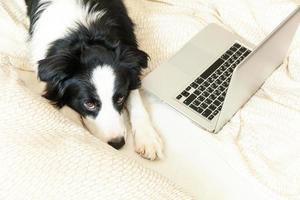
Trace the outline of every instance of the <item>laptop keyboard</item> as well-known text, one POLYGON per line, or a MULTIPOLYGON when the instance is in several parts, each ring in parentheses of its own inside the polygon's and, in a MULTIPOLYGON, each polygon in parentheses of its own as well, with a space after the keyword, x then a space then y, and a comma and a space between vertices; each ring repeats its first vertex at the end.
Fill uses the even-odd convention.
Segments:
POLYGON ((193 82, 183 91, 175 98, 193 110, 200 114, 207 119, 211 120, 221 111, 222 107, 226 94, 230 81, 232 74, 237 65, 241 63, 251 52, 250 50, 238 43, 233 44, 229 49, 216 61, 193 82))

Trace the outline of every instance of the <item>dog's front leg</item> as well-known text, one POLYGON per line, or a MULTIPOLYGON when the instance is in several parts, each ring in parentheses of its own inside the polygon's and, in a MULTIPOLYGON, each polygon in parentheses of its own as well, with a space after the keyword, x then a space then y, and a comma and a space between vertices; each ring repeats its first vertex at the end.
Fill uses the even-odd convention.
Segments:
POLYGON ((161 159, 163 158, 163 143, 159 135, 152 125, 150 118, 143 103, 139 90, 138 89, 131 91, 128 101, 127 105, 130 117, 131 124, 134 138, 136 152, 146 159, 155 160, 157 157, 161 159))

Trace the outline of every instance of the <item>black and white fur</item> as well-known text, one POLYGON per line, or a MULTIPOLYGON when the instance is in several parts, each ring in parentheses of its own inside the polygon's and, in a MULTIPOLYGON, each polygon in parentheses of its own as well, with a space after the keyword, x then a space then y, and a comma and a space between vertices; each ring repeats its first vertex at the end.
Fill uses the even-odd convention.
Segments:
POLYGON ((125 144, 126 136, 126 128, 124 118, 125 107, 127 106, 134 135, 136 151, 144 157, 153 160, 162 156, 162 141, 152 125, 143 103, 138 89, 140 85, 140 75, 142 68, 147 67, 148 55, 139 49, 134 34, 134 26, 128 15, 122 0, 26 0, 30 22, 30 37, 29 42, 31 50, 31 59, 41 81, 47 83, 44 96, 60 108, 68 106, 80 114, 86 127, 94 135, 117 149, 121 148, 125 144))

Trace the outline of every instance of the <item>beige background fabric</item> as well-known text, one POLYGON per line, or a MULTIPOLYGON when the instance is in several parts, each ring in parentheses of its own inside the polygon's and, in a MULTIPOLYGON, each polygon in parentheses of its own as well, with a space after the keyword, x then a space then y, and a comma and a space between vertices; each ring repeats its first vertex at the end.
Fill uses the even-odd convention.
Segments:
POLYGON ((165 178, 133 161, 92 136, 84 130, 64 117, 45 100, 29 91, 23 84, 17 81, 17 76, 8 58, 0 56, 1 63, 0 68, 0 150, 0 200, 43 200, 66 199, 70 200, 77 199, 95 199, 118 200, 162 199, 187 200, 191 198, 172 183, 165 178))
MULTIPOLYGON (((169 141, 172 136, 172 142, 188 141, 186 147, 181 149, 187 151, 182 155, 187 155, 190 150, 197 148, 200 139, 210 145, 214 144, 219 147, 214 149, 227 163, 246 179, 258 184, 275 194, 279 199, 300 199, 300 172, 299 168, 300 162, 300 114, 299 110, 300 88, 299 76, 300 68, 300 30, 298 30, 290 51, 282 66, 270 77, 262 88, 233 118, 218 135, 211 135, 190 123, 183 120, 175 115, 170 108, 154 98, 150 100, 151 112, 156 125, 167 139, 167 145, 172 146, 169 141)), ((300 1, 276 0, 183 0, 143 1, 126 0, 130 11, 138 26, 137 32, 141 46, 149 52, 152 58, 151 70, 172 56, 187 41, 207 24, 212 22, 224 25, 230 30, 238 34, 254 44, 258 44, 285 18, 295 7, 300 1)), ((182 158, 182 162, 187 161, 182 158)))
MULTIPOLYGON (((300 31, 298 30, 290 51, 282 66, 270 77, 262 88, 233 118, 218 135, 212 135, 198 127, 149 94, 145 93, 145 99, 154 123, 164 139, 166 148, 166 159, 158 162, 149 162, 141 159, 133 152, 131 142, 122 151, 132 158, 139 160, 149 167, 161 173, 180 185, 187 191, 202 199, 265 199, 300 199, 300 128, 299 124, 300 118, 299 106, 300 90, 300 31)), ((145 74, 157 67, 177 52, 182 46, 187 41, 207 24, 213 22, 224 26, 253 43, 258 44, 300 1, 284 0, 184 0, 124 0, 137 27, 136 31, 141 48, 148 52, 151 57, 150 67, 145 74)), ((0 8, 0 52, 9 62, 11 67, 18 69, 19 76, 31 90, 35 90, 36 82, 29 69, 27 48, 25 44, 27 23, 22 0, 6 1, 2 0, 0 8)), ((40 144, 38 139, 35 144, 40 144)))
POLYGON ((31 69, 28 62, 27 48, 25 44, 26 38, 27 19, 25 17, 25 7, 22 1, 0 1, 0 113, 0 200, 43 200, 66 199, 70 200, 77 199, 105 199, 109 200, 138 199, 176 199, 180 200, 192 198, 168 180, 159 174, 144 167, 135 161, 128 159, 128 157, 96 139, 86 131, 66 118, 53 107, 46 100, 30 91, 19 78, 20 73, 31 69))

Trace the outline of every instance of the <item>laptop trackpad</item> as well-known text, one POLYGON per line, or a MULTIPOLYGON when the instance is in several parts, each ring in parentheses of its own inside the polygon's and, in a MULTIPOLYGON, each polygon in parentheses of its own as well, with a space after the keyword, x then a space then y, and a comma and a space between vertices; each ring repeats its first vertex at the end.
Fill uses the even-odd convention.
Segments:
POLYGON ((209 53, 204 51, 200 48, 191 44, 189 44, 179 51, 177 55, 172 58, 170 62, 172 63, 172 65, 179 69, 181 71, 188 75, 194 76, 198 74, 208 67, 214 58, 212 54, 209 53))

